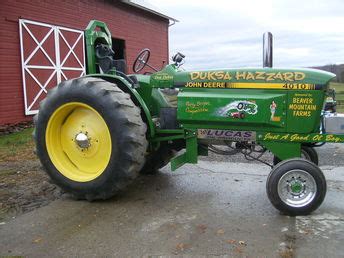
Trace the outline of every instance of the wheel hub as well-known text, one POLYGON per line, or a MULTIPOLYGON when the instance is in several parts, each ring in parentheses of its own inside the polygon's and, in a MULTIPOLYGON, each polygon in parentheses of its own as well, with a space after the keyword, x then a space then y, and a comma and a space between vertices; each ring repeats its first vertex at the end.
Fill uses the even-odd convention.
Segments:
POLYGON ((290 188, 292 193, 298 194, 302 192, 304 187, 303 183, 297 180, 293 181, 290 184, 290 188))
POLYGON ((87 135, 88 134, 85 134, 81 132, 79 133, 75 136, 75 141, 78 146, 83 149, 86 148, 90 147, 90 140, 87 135))
POLYGON ((316 182, 312 176, 306 171, 299 169, 294 169, 296 170, 291 170, 285 173, 280 179, 278 183, 278 192, 279 196, 283 202, 293 207, 302 207, 308 205, 315 197, 317 190, 316 182))

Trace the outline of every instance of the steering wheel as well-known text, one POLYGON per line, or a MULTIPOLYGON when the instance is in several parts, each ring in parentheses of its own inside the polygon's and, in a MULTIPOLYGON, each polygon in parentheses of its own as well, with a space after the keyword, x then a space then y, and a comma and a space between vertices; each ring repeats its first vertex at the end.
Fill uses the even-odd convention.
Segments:
POLYGON ((144 48, 146 49, 141 50, 134 62, 133 66, 133 70, 136 74, 137 73, 143 69, 147 64, 150 57, 150 50, 148 48, 144 48))

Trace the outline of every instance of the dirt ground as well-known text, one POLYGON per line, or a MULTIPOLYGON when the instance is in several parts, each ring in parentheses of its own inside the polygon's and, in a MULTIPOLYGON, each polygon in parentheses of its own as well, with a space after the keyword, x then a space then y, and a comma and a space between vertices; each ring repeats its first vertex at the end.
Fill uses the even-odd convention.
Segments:
POLYGON ((34 152, 34 144, 31 135, 33 129, 29 128, 17 133, 9 135, 4 135, 0 136, 0 222, 17 216, 48 204, 52 201, 60 197, 63 193, 58 187, 50 183, 49 179, 43 170, 37 157, 34 152))
POLYGON ((57 187, 49 182, 48 176, 42 171, 41 166, 38 160, 28 160, 24 161, 0 162, 0 221, 4 220, 46 205, 58 198, 62 195, 62 191, 57 187))

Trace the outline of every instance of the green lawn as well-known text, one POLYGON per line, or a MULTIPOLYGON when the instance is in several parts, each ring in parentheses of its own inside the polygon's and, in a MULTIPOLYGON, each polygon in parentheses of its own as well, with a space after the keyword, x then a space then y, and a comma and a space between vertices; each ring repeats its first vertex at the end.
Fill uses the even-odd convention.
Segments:
POLYGON ((34 147, 34 143, 32 137, 33 128, 27 128, 20 132, 0 136, 0 162, 3 161, 21 160, 26 159, 33 159, 36 157, 33 153, 34 147))

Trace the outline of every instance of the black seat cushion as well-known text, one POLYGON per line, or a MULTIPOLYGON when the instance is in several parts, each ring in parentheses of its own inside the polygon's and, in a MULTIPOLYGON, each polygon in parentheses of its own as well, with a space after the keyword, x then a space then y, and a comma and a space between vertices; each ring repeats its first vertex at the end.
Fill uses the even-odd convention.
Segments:
POLYGON ((96 55, 99 65, 100 68, 103 73, 108 73, 111 69, 116 68, 116 70, 122 72, 122 73, 126 73, 126 62, 124 59, 114 60, 113 55, 114 57, 114 52, 108 45, 104 44, 98 44, 96 47, 96 55))

